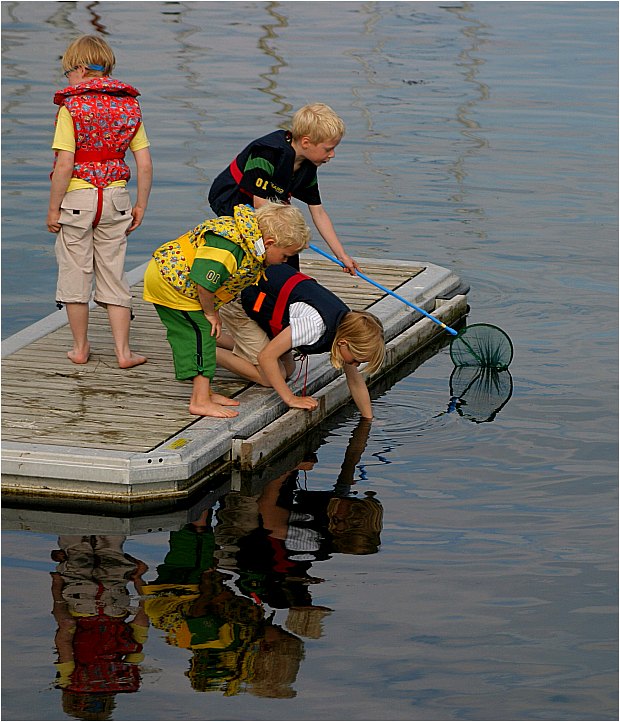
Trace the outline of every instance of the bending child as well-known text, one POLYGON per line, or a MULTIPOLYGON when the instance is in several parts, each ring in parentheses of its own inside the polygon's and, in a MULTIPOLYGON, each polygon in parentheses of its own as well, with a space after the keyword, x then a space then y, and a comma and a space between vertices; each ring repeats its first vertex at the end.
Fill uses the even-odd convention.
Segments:
POLYGON ((331 364, 337 368, 343 368, 352 397, 363 417, 373 418, 370 396, 365 382, 358 368, 362 363, 368 363, 366 372, 373 373, 382 365, 385 352, 382 323, 373 314, 363 311, 351 311, 337 296, 310 277, 298 272, 286 264, 268 269, 264 278, 241 293, 241 303, 230 304, 223 313, 223 319, 230 336, 223 334, 218 344, 217 361, 221 366, 261 385, 274 388, 289 407, 313 410, 319 405, 314 398, 295 396, 286 382, 296 368, 291 352, 293 348, 304 354, 331 353, 331 364))
MULTIPOLYGON (((241 203, 248 203, 257 208, 268 200, 279 200, 290 204, 291 196, 306 204, 315 226, 334 254, 344 265, 344 270, 354 275, 358 265, 345 251, 337 236, 330 218, 322 204, 318 186, 317 169, 335 157, 335 150, 345 133, 344 121, 329 107, 321 102, 301 107, 293 117, 291 131, 277 130, 253 141, 215 178, 209 193, 209 202, 214 212, 219 216, 231 215, 233 207, 241 203)), ((289 260, 289 264, 299 271, 299 260, 297 256, 289 260)))
POLYGON ((65 304, 74 346, 66 355, 74 364, 86 364, 90 355, 90 344, 88 339, 89 305, 94 277, 95 283, 94 301, 107 310, 119 367, 125 369, 145 363, 147 358, 130 350, 131 293, 124 271, 127 236, 141 224, 146 209, 152 182, 152 165, 147 138, 137 97, 141 94, 133 87, 109 77, 115 65, 115 56, 105 41, 98 36, 84 35, 70 44, 63 55, 62 66, 69 85, 55 94, 54 103, 60 106, 52 146, 56 153, 46 222, 48 231, 57 234, 55 249, 59 270, 56 297, 59 307, 65 304), (124 157, 128 149, 132 151, 137 169, 137 199, 133 207, 126 186, 131 174, 124 157))
POLYGON ((268 202, 255 211, 245 204, 234 208, 234 216, 208 220, 175 240, 164 244, 155 251, 145 273, 143 298, 154 304, 158 314, 167 329, 167 338, 172 350, 177 381, 192 379, 193 385, 189 408, 190 413, 195 415, 228 418, 239 415, 230 408, 239 402, 211 392, 211 383, 216 367, 216 339, 220 336, 222 325, 219 309, 238 295, 245 287, 256 282, 268 266, 285 262, 287 258, 306 248, 310 238, 310 231, 299 209, 287 205, 268 202))

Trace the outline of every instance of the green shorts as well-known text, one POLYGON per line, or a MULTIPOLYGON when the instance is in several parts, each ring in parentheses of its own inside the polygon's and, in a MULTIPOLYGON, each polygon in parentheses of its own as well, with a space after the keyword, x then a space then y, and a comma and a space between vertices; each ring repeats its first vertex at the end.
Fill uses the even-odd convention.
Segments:
POLYGON ((214 375, 216 366, 216 338, 211 336, 212 326, 201 311, 182 311, 155 304, 156 311, 167 330, 167 339, 172 350, 176 379, 181 381, 193 378, 198 375, 202 375, 212 379, 214 375))

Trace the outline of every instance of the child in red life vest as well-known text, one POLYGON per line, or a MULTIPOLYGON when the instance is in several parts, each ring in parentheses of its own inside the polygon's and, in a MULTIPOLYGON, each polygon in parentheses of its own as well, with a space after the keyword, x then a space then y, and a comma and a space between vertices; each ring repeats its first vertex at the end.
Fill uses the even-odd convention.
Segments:
POLYGON ((366 372, 373 373, 382 365, 385 352, 382 323, 374 315, 364 311, 351 311, 338 297, 315 280, 285 264, 268 268, 264 277, 241 293, 241 304, 230 304, 221 316, 231 336, 222 334, 217 351, 217 361, 221 366, 261 385, 273 387, 289 407, 313 411, 319 403, 312 397, 295 395, 285 381, 294 371, 296 365, 290 352, 293 348, 305 355, 330 352, 332 365, 337 368, 343 368, 352 397, 363 417, 372 418, 372 407, 367 386, 358 368, 363 363, 367 363, 366 372))
POLYGON ((85 719, 105 719, 109 717, 81 716, 113 707, 113 696, 119 692, 136 692, 140 684, 140 665, 144 656, 142 652, 147 636, 149 623, 142 600, 134 607, 127 586, 132 581, 137 593, 141 595, 143 586, 142 576, 148 569, 145 563, 123 552, 125 537, 102 535, 64 535, 59 537, 59 548, 52 551, 52 560, 59 562, 52 575, 53 614, 58 626, 55 637, 58 660, 55 665, 57 674, 56 686, 63 690, 63 707, 68 714, 85 719))
POLYGON ((94 275, 95 285, 94 301, 107 309, 119 367, 125 369, 144 363, 147 358, 130 350, 131 292, 124 273, 127 236, 141 224, 147 205, 152 183, 152 165, 148 140, 143 125, 137 90, 131 86, 109 77, 115 65, 115 56, 106 42, 97 36, 85 35, 70 43, 62 58, 64 74, 70 84, 54 95, 54 103, 60 106, 52 146, 56 153, 51 185, 47 222, 48 231, 57 234, 55 250, 59 269, 56 302, 65 305, 73 339, 73 348, 66 354, 73 363, 86 364, 90 355, 88 336, 89 306, 94 275), (131 174, 124 159, 127 149, 132 150, 137 170, 137 198, 133 207, 126 186, 131 174))
MULTIPOLYGON (((354 275, 358 265, 345 251, 335 231, 331 220, 322 203, 317 180, 317 169, 335 157, 335 150, 345 133, 345 123, 330 107, 322 103, 314 103, 302 107, 293 115, 291 131, 277 130, 253 141, 236 156, 228 167, 215 178, 209 193, 209 204, 218 216, 232 215, 232 210, 236 205, 248 203, 257 208, 268 200, 278 200, 289 204, 292 197, 306 204, 315 226, 334 254, 344 265, 344 270, 354 275)), ((299 271, 299 259, 297 255, 287 262, 299 271)))

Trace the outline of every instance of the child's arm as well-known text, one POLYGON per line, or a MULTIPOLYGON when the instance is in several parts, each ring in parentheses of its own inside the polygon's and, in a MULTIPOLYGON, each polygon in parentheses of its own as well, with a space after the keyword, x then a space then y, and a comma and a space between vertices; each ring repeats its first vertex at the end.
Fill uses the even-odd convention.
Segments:
POLYGON ((289 326, 279 334, 259 353, 258 358, 259 367, 269 383, 289 407, 304 409, 312 411, 317 408, 318 402, 311 397, 298 397, 291 390, 281 374, 278 359, 292 349, 292 339, 291 330, 289 326))
POLYGON ((58 654, 58 662, 63 663, 68 662, 73 660, 73 647, 72 645, 76 624, 75 618, 70 614, 67 603, 62 596, 62 591, 64 587, 64 581, 61 575, 57 572, 52 572, 52 592, 53 606, 52 613, 57 623, 58 627, 55 636, 55 643, 58 654))
POLYGON ((46 224, 49 232, 57 233, 61 230, 59 221, 61 210, 61 204, 72 176, 74 165, 74 153, 66 150, 59 150, 51 180, 50 197, 46 224))
POLYGON ((345 251, 337 236, 331 220, 329 216, 322 205, 309 205, 308 207, 315 226, 334 254, 344 265, 343 270, 354 276, 359 266, 345 251))
POLYGON ((196 283, 196 287, 198 292, 198 296, 205 316, 212 326, 211 336, 219 337, 221 333, 222 325, 221 319, 219 314, 214 307, 215 297, 214 293, 208 290, 196 283))
POLYGON ((369 391, 362 375, 356 367, 350 364, 345 363, 344 368, 345 374, 351 395, 363 418, 373 419, 372 408, 369 391))
POLYGON ((360 461, 367 444, 372 423, 371 419, 365 418, 361 418, 352 435, 346 450, 341 469, 334 488, 334 492, 339 495, 345 495, 350 491, 350 487, 356 483, 355 476, 355 470, 360 461))
POLYGON ((153 173, 151 155, 148 147, 133 151, 137 172, 137 191, 136 202, 131 211, 133 219, 132 225, 127 230, 128 234, 141 225, 147 206, 152 184, 152 177, 153 173))

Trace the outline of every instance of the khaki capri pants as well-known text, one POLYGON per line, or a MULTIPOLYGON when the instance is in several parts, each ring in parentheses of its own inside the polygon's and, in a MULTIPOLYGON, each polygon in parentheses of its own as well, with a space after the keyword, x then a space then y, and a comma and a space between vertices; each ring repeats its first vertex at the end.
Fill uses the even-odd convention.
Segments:
POLYGON ((254 365, 258 365, 257 356, 271 340, 266 333, 254 320, 249 318, 242 307, 241 301, 239 297, 219 308, 219 313, 223 323, 224 330, 230 334, 234 340, 233 354, 246 360, 254 365))
POLYGON ((59 270, 56 297, 57 301, 64 303, 88 303, 93 296, 92 287, 95 281, 94 301, 103 306, 108 304, 131 307, 131 294, 124 270, 127 241, 126 233, 133 220, 131 213, 132 207, 128 189, 118 186, 103 189, 103 206, 100 221, 94 230, 92 225, 97 209, 97 189, 80 189, 69 192, 62 199, 60 220, 61 229, 57 235, 55 249, 59 270))

